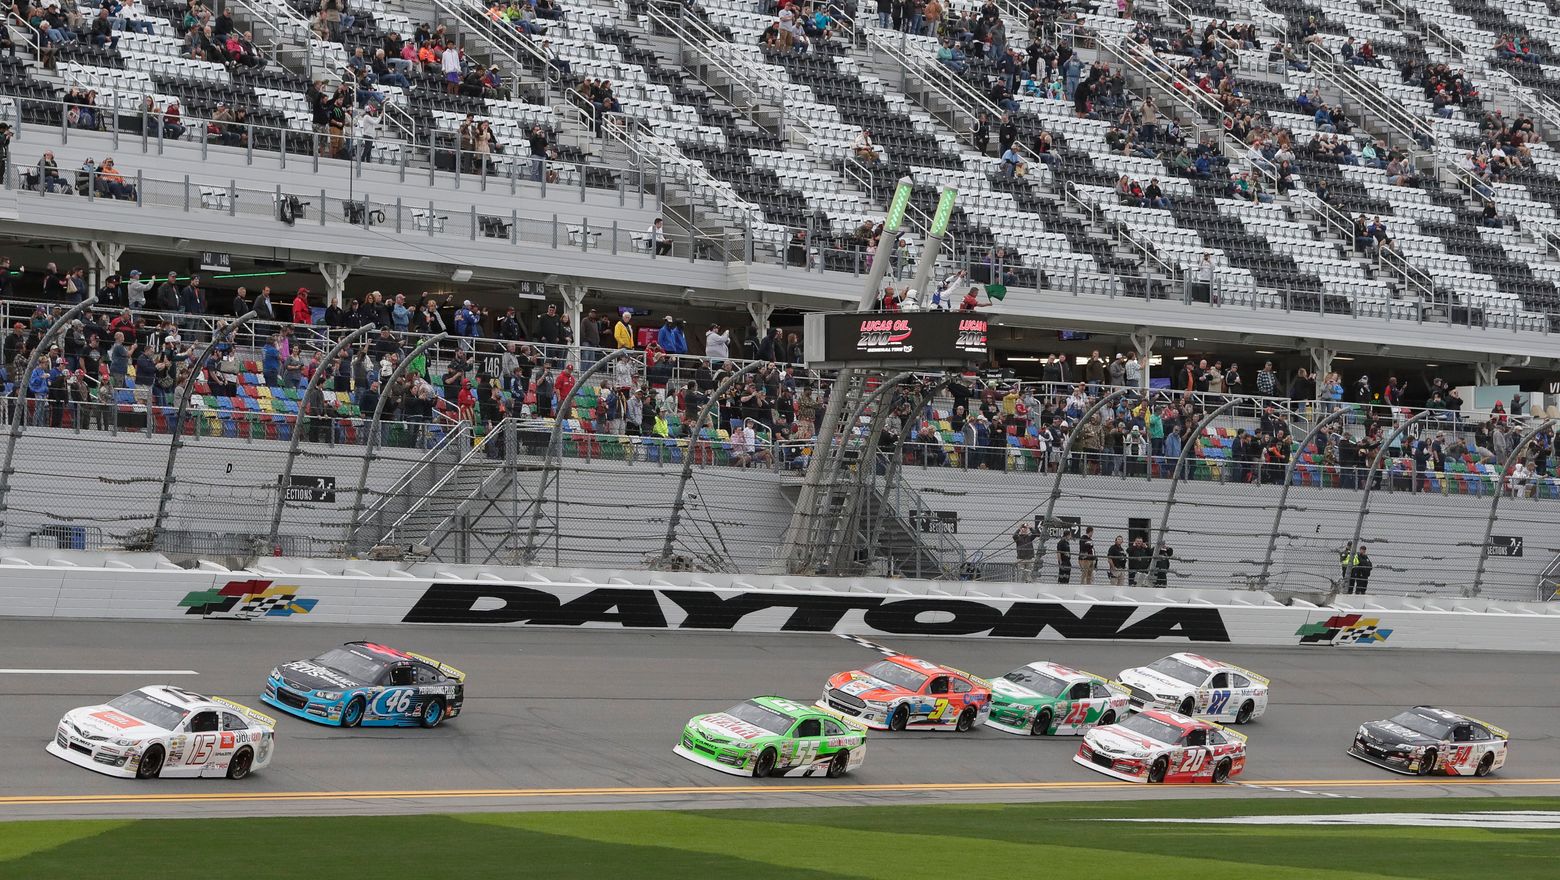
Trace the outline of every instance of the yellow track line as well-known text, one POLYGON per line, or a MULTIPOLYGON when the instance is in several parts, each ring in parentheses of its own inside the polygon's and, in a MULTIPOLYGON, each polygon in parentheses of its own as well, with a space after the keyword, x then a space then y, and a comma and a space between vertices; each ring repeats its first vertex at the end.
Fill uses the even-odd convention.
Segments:
MULTIPOLYGON (((1107 788, 1125 790, 1133 784, 1111 781, 1080 782, 1030 782, 998 783, 785 785, 579 788, 368 791, 227 792, 195 793, 0 796, 0 805, 141 804, 205 802, 320 801, 375 800, 568 798, 600 796, 628 798, 661 795, 732 795, 924 792, 1078 790, 1107 788)), ((1250 785, 1319 788, 1394 787, 1422 785, 1560 785, 1560 778, 1495 779, 1481 778, 1334 780, 1255 780, 1250 785)), ((1182 784, 1162 787, 1207 789, 1208 785, 1182 784)))

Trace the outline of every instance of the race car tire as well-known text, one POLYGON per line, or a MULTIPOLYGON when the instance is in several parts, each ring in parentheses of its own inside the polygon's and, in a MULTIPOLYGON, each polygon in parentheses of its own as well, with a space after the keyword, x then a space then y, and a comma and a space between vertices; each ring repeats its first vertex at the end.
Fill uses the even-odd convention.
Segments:
POLYGON ((975 708, 971 707, 963 710, 956 721, 955 728, 956 732, 968 732, 973 729, 976 716, 975 708))
POLYGON ((1030 734, 1033 736, 1040 736, 1045 734, 1050 730, 1051 724, 1052 714, 1049 709, 1042 709, 1035 717, 1030 728, 1030 734))
POLYGON ((1433 773, 1436 765, 1437 751, 1433 748, 1426 751, 1423 756, 1418 771, 1418 775, 1424 776, 1433 773))
POLYGON ((419 724, 425 728, 433 728, 438 727, 445 717, 445 708, 442 699, 434 698, 425 703, 423 710, 418 717, 419 724))
POLYGON ((1492 771, 1495 758, 1493 753, 1486 753, 1481 760, 1475 770, 1475 776, 1480 777, 1488 776, 1492 771))
POLYGON ((908 724, 909 716, 908 706, 900 705, 893 710, 890 715, 888 721, 888 729, 892 731, 901 731, 905 730, 908 724))
POLYGON ((1150 783, 1161 783, 1164 781, 1168 771, 1169 761, 1166 756, 1160 756, 1150 765, 1147 775, 1147 781, 1150 783))
POLYGON ((848 771, 849 755, 848 750, 842 750, 833 756, 827 768, 826 775, 830 778, 839 778, 844 776, 848 771))
POLYGON ((771 748, 765 748, 755 760, 752 774, 754 778, 763 778, 773 774, 777 761, 777 752, 771 748))
POLYGON ((1179 713, 1186 716, 1191 717, 1195 708, 1195 703, 1193 697, 1189 696, 1183 700, 1178 708, 1179 713))
POLYGON ((1232 767, 1232 762, 1228 759, 1222 759, 1216 766, 1213 772, 1212 781, 1216 784, 1221 784, 1228 780, 1232 767))
POLYGON ((153 745, 144 752, 136 770, 136 778, 143 779, 158 778, 164 763, 165 753, 163 747, 159 745, 153 745))
POLYGON ((1116 716, 1114 710, 1107 710, 1102 716, 1097 726, 1104 726, 1112 724, 1116 722, 1116 716))
POLYGON ((365 701, 360 695, 352 698, 342 712, 340 726, 347 728, 354 728, 360 726, 365 710, 365 701))
POLYGON ((1234 720, 1235 724, 1242 725, 1250 722, 1254 713, 1254 702, 1249 700, 1243 703, 1234 720))
POLYGON ((248 746, 238 750, 230 761, 227 772, 227 778, 237 780, 245 778, 250 774, 253 762, 253 752, 248 746))

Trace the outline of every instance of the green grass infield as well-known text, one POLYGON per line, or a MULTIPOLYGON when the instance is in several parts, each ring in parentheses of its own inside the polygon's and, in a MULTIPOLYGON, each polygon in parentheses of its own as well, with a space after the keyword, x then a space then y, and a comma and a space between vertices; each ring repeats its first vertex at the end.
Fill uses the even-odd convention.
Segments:
POLYGON ((105 872, 124 878, 293 878, 403 876, 438 878, 588 878, 702 876, 741 878, 882 878, 888 880, 949 875, 1084 876, 1135 880, 1333 878, 1556 880, 1560 873, 1560 831, 1480 827, 1478 817, 1467 816, 1453 827, 1408 827, 1384 825, 1261 825, 1116 822, 1128 818, 1192 819, 1368 813, 1470 813, 1560 810, 1557 798, 1448 798, 1444 799, 1263 799, 718 810, 479 813, 448 815, 162 820, 20 821, 0 824, 0 879, 65 878, 105 872))

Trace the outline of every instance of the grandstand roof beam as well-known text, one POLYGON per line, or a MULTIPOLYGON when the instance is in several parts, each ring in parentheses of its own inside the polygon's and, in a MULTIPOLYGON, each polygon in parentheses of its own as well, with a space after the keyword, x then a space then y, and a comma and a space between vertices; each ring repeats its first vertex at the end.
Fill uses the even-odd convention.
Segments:
POLYGON ((1142 327, 1138 327, 1130 336, 1137 355, 1141 376, 1141 388, 1150 388, 1150 360, 1153 348, 1157 340, 1157 336, 1142 327))
POLYGON ((326 305, 343 306, 346 281, 352 270, 352 266, 347 264, 320 262, 316 266, 324 281, 326 296, 326 305))

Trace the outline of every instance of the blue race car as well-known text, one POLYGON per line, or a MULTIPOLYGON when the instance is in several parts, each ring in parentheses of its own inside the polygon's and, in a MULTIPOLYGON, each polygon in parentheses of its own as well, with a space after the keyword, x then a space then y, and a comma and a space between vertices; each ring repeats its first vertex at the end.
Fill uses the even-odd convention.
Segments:
POLYGON ((368 642, 349 642, 316 658, 283 664, 271 671, 260 699, 284 712, 308 720, 350 728, 361 726, 409 726, 436 727, 446 719, 457 717, 462 709, 465 673, 432 658, 368 642))

